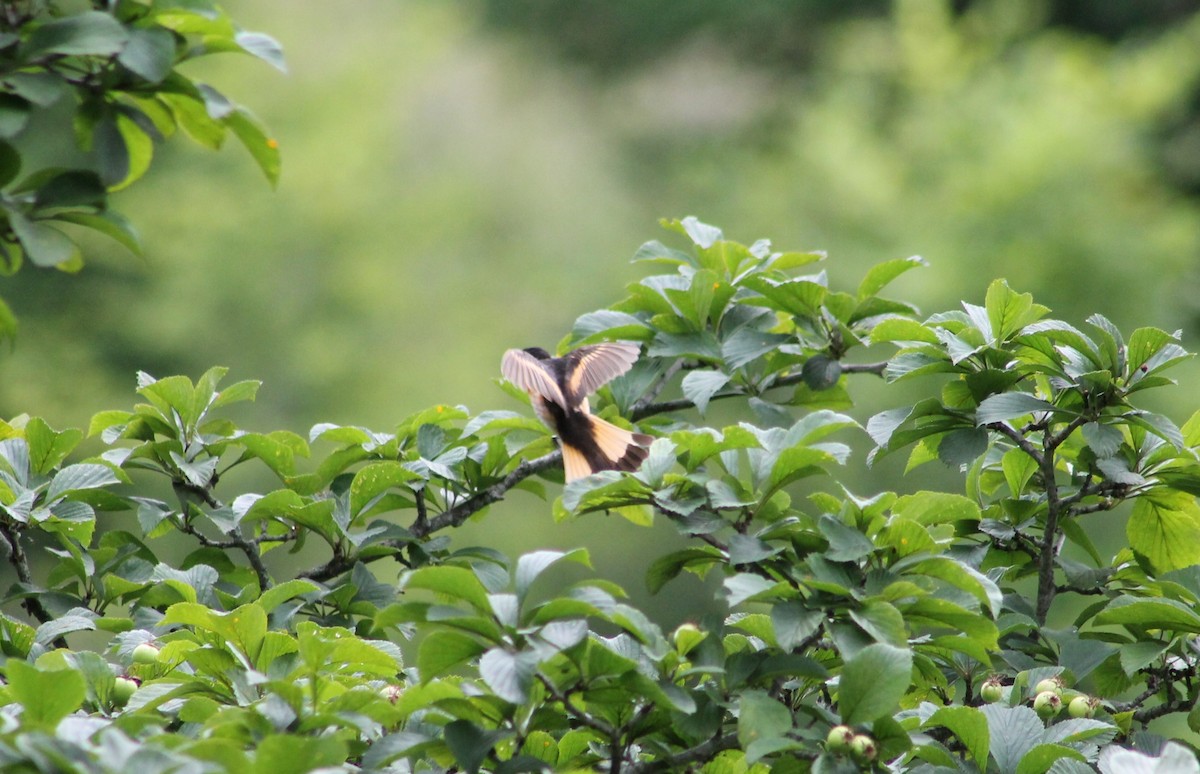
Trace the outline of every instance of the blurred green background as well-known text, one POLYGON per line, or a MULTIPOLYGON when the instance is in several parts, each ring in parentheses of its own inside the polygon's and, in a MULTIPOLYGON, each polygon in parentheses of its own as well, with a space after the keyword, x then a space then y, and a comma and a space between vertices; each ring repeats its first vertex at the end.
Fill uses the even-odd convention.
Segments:
MULTIPOLYGON (((39 414, 56 426, 85 424, 94 411, 133 404, 134 372, 199 374, 212 364, 228 365, 231 379, 265 380, 249 429, 300 431, 325 421, 384 429, 431 403, 464 403, 473 411, 518 407, 493 385, 502 351, 510 346, 555 345, 579 314, 613 303, 645 271, 627 261, 642 241, 664 237, 656 218, 696 215, 743 243, 767 236, 781 249, 827 249, 832 284, 847 289, 875 262, 920 253, 932 267, 905 275, 892 292, 932 312, 981 299, 989 279, 1002 276, 1074 324, 1098 310, 1126 329, 1147 324, 1184 331, 1189 349, 1200 331, 1200 1, 1001 0, 968 2, 570 0, 359 0, 353 3, 288 3, 236 0, 225 7, 243 26, 277 36, 289 57, 290 75, 234 54, 195 72, 264 118, 284 149, 284 173, 272 192, 240 146, 213 155, 179 138, 160 148, 150 174, 115 200, 144 234, 144 260, 98 240, 80 277, 25 270, 2 289, 23 325, 14 350, 0 357, 0 415, 39 414)), ((644 560, 674 538, 668 524, 649 532, 612 517, 554 526, 547 506, 521 494, 454 540, 487 543, 510 553, 540 547, 590 545, 597 570, 641 595, 644 560)), ((929 488, 931 479, 900 479, 896 462, 867 473, 858 454, 850 480, 861 490, 929 488)), ((645 603, 670 624, 692 613, 702 596, 675 593, 645 603)), ((860 419, 904 399, 865 383, 860 419)), ((1195 409, 1194 390, 1181 389, 1167 411, 1180 423, 1195 409)), ((1176 374, 1194 384, 1196 368, 1176 374)))

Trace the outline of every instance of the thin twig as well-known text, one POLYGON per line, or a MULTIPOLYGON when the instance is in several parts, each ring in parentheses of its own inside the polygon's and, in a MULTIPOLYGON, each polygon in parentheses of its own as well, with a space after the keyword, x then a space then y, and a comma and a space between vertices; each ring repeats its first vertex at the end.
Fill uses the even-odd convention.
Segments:
MULTIPOLYGON (((235 548, 243 552, 256 576, 260 587, 260 592, 264 592, 271 588, 273 584, 258 549, 258 540, 245 538, 239 526, 234 528, 228 541, 212 541, 190 525, 185 517, 180 520, 178 525, 183 531, 195 537, 203 544, 228 550, 235 548)), ((215 511, 224 507, 211 491, 211 486, 201 487, 186 481, 175 481, 174 486, 184 511, 187 507, 187 499, 182 496, 182 492, 194 494, 215 511)))
MULTIPOLYGON (((0 523, 0 533, 7 542, 11 551, 11 559, 19 581, 29 586, 33 586, 33 576, 18 533, 6 524, 0 523)), ((36 596, 31 596, 24 599, 21 604, 28 613, 42 623, 53 620, 53 616, 49 613, 36 596)))
MULTIPOLYGON (((684 398, 655 403, 636 403, 629 417, 635 421, 658 414, 694 408, 694 401, 684 398)), ((872 374, 880 377, 886 368, 887 361, 864 364, 842 364, 841 371, 845 374, 872 374)), ((803 382, 804 376, 800 371, 782 377, 775 381, 768 389, 792 386, 803 382)), ((717 393, 710 398, 710 402, 733 397, 744 397, 746 393, 739 391, 717 393)))
POLYGON ((651 405, 673 377, 684 368, 684 360, 680 358, 675 360, 658 378, 638 401, 630 409, 631 416, 636 418, 647 406, 651 405))
POLYGON ((733 749, 738 746, 738 740, 736 734, 727 734, 713 737, 705 742, 660 760, 643 762, 631 764, 626 770, 632 774, 639 774, 664 771, 679 771, 691 763, 710 760, 722 751, 733 749))

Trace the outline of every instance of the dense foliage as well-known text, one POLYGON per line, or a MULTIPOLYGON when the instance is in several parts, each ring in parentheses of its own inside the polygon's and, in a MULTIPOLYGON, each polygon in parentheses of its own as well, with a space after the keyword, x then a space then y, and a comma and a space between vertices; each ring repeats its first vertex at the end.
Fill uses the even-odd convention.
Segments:
POLYGON ((7 597, 29 614, 3 616, 0 760, 13 769, 165 771, 200 764, 219 770, 301 770, 342 765, 374 770, 745 770, 1058 771, 1196 771, 1191 749, 1146 730, 1154 719, 1176 714, 1196 726, 1200 508, 1199 419, 1178 425, 1139 406, 1145 392, 1172 384, 1163 372, 1188 356, 1171 334, 1146 327, 1124 335, 1098 314, 1077 328, 998 279, 980 303, 929 316, 879 294, 920 259, 883 262, 845 293, 810 268, 824 256, 727 241, 719 230, 690 218, 667 225, 689 238, 689 251, 650 241, 635 258, 666 269, 630 285, 627 299, 579 318, 564 346, 613 338, 644 343, 643 359, 595 401, 602 415, 659 436, 637 474, 600 473, 547 495, 561 475, 552 436, 525 411, 434 405, 384 431, 319 423, 306 436, 238 428, 226 407, 255 397, 258 382, 223 384, 224 368, 190 379, 139 375, 136 407, 97 413, 87 431, 104 451, 76 462, 69 457, 86 435, 25 416, 0 426, 0 535, 21 579, 7 597), (663 632, 602 576, 551 589, 537 579, 557 563, 589 564, 588 551, 536 551, 514 558, 453 541, 454 529, 519 489, 552 498, 555 518, 669 519, 690 542, 647 566, 646 581, 657 592, 683 571, 720 577, 719 614, 663 632), (849 492, 835 485, 838 467, 865 437, 873 459, 908 448, 909 467, 944 463, 965 473, 965 492, 849 492), (890 384, 923 380, 927 398, 859 421, 839 411, 850 407, 854 380, 880 376, 890 384), (1128 546, 1104 556, 1088 535, 1089 516, 1129 501, 1128 546), (228 483, 242 466, 270 471, 276 487, 252 492, 228 483), (742 407, 743 421, 716 429, 702 421, 713 402, 742 407), (273 558, 319 546, 319 563, 291 573, 273 558), (372 570, 399 563, 397 585, 372 570), (191 551, 168 551, 168 535, 183 537, 191 551))
MULTIPOLYGON (((23 0, 0 4, 0 188, 0 274, 9 276, 25 263, 75 272, 83 264, 82 254, 70 228, 94 230, 136 252, 141 249, 137 232, 127 219, 109 206, 109 196, 144 176, 153 159, 155 144, 179 129, 203 146, 218 149, 231 132, 243 142, 268 178, 274 182, 279 172, 278 145, 251 113, 208 84, 191 79, 179 68, 195 59, 232 50, 252 54, 283 70, 282 50, 269 35, 242 30, 213 3, 202 0, 191 2, 99 2, 86 5, 23 0), (61 143, 73 132, 77 154, 59 152, 49 161, 30 150, 42 132, 52 132, 61 143)), ((0 300, 0 337, 12 335, 16 323, 8 306, 0 300)))
MULTIPOLYGON (((1146 400, 1174 384, 1165 373, 1189 357, 1176 334, 1144 326, 1127 334, 1099 313, 1073 325, 996 279, 976 302, 930 316, 882 294, 896 278, 925 264, 913 257, 871 267, 848 292, 815 267, 825 256, 727 240, 719 229, 689 218, 668 224, 683 249, 652 240, 634 258, 651 272, 612 307, 580 316, 559 350, 607 339, 641 344, 639 364, 593 399, 594 410, 657 437, 639 472, 598 474, 563 487, 555 440, 521 403, 527 396, 506 384, 488 411, 438 403, 385 430, 322 422, 305 435, 253 426, 258 381, 225 382, 225 367, 191 378, 138 373, 135 406, 96 413, 85 432, 24 414, 0 423, 0 545, 17 580, 0 600, 0 767, 7 771, 701 771, 1198 772, 1192 733, 1199 731, 1200 413, 1180 426, 1146 400), (508 498, 559 521, 618 515, 638 524, 669 521, 685 547, 660 550, 644 569, 650 591, 667 594, 684 572, 710 579, 719 590, 709 614, 667 632, 592 564, 588 550, 535 550, 516 557, 462 540, 460 528, 508 498), (905 451, 910 481, 944 480, 921 466, 947 466, 959 476, 953 492, 918 483, 907 493, 850 490, 840 472, 856 450, 871 462, 905 451), (856 408, 862 379, 883 381, 884 405, 856 408), (1118 508, 1126 539, 1100 534, 1094 523, 1118 508)), ((108 199, 147 170, 155 142, 179 128, 211 148, 232 131, 273 182, 279 170, 276 144, 246 110, 176 68, 210 52, 243 51, 283 67, 274 39, 242 30, 207 0, 43 3, 0 4, 0 170, 4 271, 24 263, 71 270, 81 262, 73 228, 93 229, 137 250, 136 234, 108 199), (29 135, 68 127, 82 155, 43 161, 29 135)), ((12 333, 12 316, 0 305, 0 333, 12 333)))

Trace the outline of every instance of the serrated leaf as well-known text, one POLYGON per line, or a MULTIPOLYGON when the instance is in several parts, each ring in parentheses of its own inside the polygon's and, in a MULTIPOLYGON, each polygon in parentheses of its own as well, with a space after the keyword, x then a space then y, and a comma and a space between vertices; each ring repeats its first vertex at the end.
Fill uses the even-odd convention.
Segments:
POLYGON ((83 433, 77 429, 69 428, 60 432, 55 431, 39 417, 33 417, 26 424, 25 433, 29 454, 29 460, 34 472, 45 474, 50 472, 55 467, 76 447, 83 437, 83 433))
POLYGON ((976 409, 976 424, 981 427, 992 423, 1001 422, 1035 412, 1057 411, 1056 407, 1052 404, 1027 393, 1015 392, 1009 392, 991 396, 982 401, 976 409))
POLYGON ((522 555, 518 560, 514 575, 515 584, 518 597, 523 600, 534 580, 544 571, 560 561, 567 560, 578 562, 586 567, 590 567, 590 558, 588 552, 584 549, 576 549, 569 552, 564 552, 547 550, 537 551, 522 555))
POLYGON ((681 389, 685 397, 693 403, 702 416, 705 412, 709 402, 713 396, 723 388, 731 379, 728 375, 720 371, 700 369, 691 371, 682 379, 681 389))
POLYGON ((857 297, 859 301, 875 295, 900 275, 914 268, 928 266, 927 262, 919 256, 912 256, 907 258, 890 260, 873 266, 864 277, 857 290, 857 297))
POLYGON ((742 693, 738 702, 737 736, 739 745, 745 747, 757 741, 781 738, 792 728, 792 716, 788 708, 762 690, 749 690, 742 693))
POLYGON ((403 582, 403 588, 425 589, 468 602, 477 612, 490 613, 491 609, 487 590, 476 575, 469 570, 459 567, 442 565, 420 568, 407 575, 403 582))
POLYGON ((1153 493, 1136 499, 1130 516, 1126 524, 1126 534, 1130 547, 1147 562, 1157 575, 1200 563, 1200 509, 1194 497, 1184 492, 1168 491, 1153 493))
POLYGON ((987 766, 990 744, 990 736, 987 717, 979 710, 973 707, 959 706, 961 707, 944 707, 934 712, 924 724, 924 726, 939 726, 950 730, 967 749, 978 767, 983 771, 987 766))
POLYGON ((21 723, 32 727, 51 731, 58 722, 81 706, 86 696, 86 687, 82 675, 71 669, 44 671, 17 659, 9 659, 4 667, 7 680, 7 692, 22 706, 21 723))
POLYGON ((1095 622, 1099 625, 1125 625, 1143 628, 1155 628, 1179 632, 1200 633, 1200 616, 1191 607, 1172 599, 1141 599, 1129 597, 1118 597, 1095 616, 1095 622))
POLYGON ((530 653, 512 653, 501 648, 491 648, 481 657, 479 666, 480 676, 489 687, 502 699, 511 703, 520 704, 526 701, 532 683, 536 666, 536 658, 530 653))
POLYGON ((47 492, 47 498, 53 500, 73 491, 93 489, 109 486, 121 482, 108 466, 98 464, 82 463, 70 465, 61 469, 53 478, 47 492))
POLYGON ((482 654, 487 648, 469 635, 454 631, 438 630, 430 633, 422 640, 417 657, 417 668, 423 682, 442 676, 450 670, 482 654))
POLYGON ((772 606, 770 618, 776 642, 783 651, 790 651, 817 632, 825 617, 821 611, 807 609, 802 602, 795 601, 783 601, 772 606))
POLYGON ((997 702, 983 706, 980 710, 987 719, 990 742, 990 751, 998 766, 1001 774, 1015 774, 1022 758, 1041 740, 1044 730, 1044 724, 1031 708, 1024 706, 1005 707, 997 702))
POLYGON ((848 724, 866 724, 891 714, 907 691, 910 684, 912 668, 912 651, 881 643, 874 643, 863 648, 845 663, 838 685, 838 708, 844 722, 848 724))

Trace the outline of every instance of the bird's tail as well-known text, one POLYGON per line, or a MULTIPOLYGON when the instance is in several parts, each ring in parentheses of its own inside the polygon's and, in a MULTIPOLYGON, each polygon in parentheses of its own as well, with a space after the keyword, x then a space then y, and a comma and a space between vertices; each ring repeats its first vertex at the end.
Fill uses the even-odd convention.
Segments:
POLYGON ((589 443, 582 447, 564 443, 562 447, 566 482, 572 481, 602 470, 636 471, 648 456, 648 447, 654 436, 629 431, 592 415, 586 415, 590 424, 589 443))

